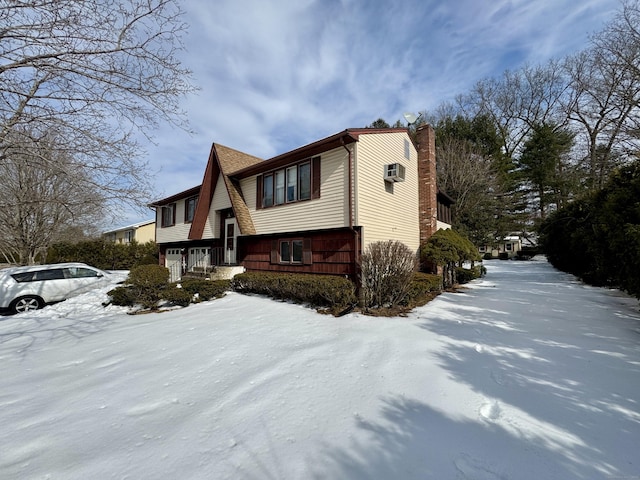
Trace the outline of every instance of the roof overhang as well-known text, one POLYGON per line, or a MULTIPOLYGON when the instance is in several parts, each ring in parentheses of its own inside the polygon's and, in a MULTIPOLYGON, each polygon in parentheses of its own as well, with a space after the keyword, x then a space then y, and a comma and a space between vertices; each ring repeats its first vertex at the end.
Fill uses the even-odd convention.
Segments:
POLYGON ((240 179, 283 167, 291 163, 308 158, 344 145, 347 145, 358 141, 359 131, 345 130, 341 132, 307 145, 269 159, 259 163, 235 172, 230 176, 240 179))
POLYGON ((198 194, 201 189, 201 185, 192 188, 163 199, 157 200, 148 204, 148 207, 156 207, 160 206, 167 205, 176 201, 194 196, 198 194))

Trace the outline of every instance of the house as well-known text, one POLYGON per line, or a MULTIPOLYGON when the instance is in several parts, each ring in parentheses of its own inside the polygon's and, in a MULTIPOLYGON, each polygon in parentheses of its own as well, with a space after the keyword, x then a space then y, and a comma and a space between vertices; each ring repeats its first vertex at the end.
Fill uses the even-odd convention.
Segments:
POLYGON ((349 129, 267 160, 263 160, 218 144, 213 143, 201 185, 150 204, 156 210, 156 239, 160 249, 160 263, 170 268, 172 280, 178 280, 185 272, 206 270, 213 266, 236 265, 250 271, 296 272, 342 275, 357 278, 359 260, 363 251, 370 243, 392 239, 401 241, 415 251, 439 228, 449 228, 451 199, 437 189, 434 131, 429 125, 418 128, 416 146, 405 128, 369 129, 349 129))
POLYGON ((479 247, 479 253, 486 257, 497 258, 514 258, 522 249, 522 242, 520 237, 516 235, 510 235, 505 237, 502 241, 495 246, 484 245, 479 247))
POLYGON ((156 229, 155 220, 146 220, 148 221, 141 222, 105 232, 102 235, 105 240, 117 243, 122 243, 127 244, 133 241, 140 243, 146 243, 150 241, 155 241, 156 229))

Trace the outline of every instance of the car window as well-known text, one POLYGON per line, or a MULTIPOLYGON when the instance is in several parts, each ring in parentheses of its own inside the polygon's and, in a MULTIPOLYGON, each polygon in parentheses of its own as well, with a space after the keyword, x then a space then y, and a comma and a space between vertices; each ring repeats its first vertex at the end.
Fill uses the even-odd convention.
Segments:
POLYGON ((62 269, 49 269, 47 270, 43 270, 35 271, 32 281, 52 280, 59 279, 63 279, 64 277, 62 269))
POLYGON ((79 278, 98 277, 100 272, 91 269, 80 267, 71 267, 63 269, 65 270, 64 274, 66 278, 79 278))
POLYGON ((15 281, 20 283, 33 281, 32 280, 35 272, 31 271, 32 272, 24 272, 12 274, 11 276, 15 281))

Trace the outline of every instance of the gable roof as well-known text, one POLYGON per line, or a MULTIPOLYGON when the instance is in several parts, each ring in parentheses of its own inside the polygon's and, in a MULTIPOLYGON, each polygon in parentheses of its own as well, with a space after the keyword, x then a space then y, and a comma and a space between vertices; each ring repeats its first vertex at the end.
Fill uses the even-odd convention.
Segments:
POLYGON ((277 156, 264 160, 259 158, 219 144, 213 143, 201 185, 166 198, 149 204, 153 208, 171 203, 177 200, 199 195, 194 218, 187 238, 193 240, 202 238, 216 185, 221 174, 241 233, 249 235, 256 233, 255 227, 241 190, 239 180, 245 178, 285 166, 290 163, 305 159, 333 149, 353 143, 358 141, 360 135, 389 133, 408 132, 408 128, 355 128, 342 131, 325 138, 277 156))
POLYGON ((255 234, 255 228, 238 184, 230 179, 230 175, 237 171, 263 161, 262 159, 238 151, 225 146, 213 143, 211 149, 200 190, 200 194, 188 236, 189 239, 201 239, 209 212, 216 185, 221 174, 236 218, 240 232, 244 234, 255 234))
POLYGON ((147 220, 145 221, 132 224, 118 228, 106 231, 103 232, 103 235, 111 233, 114 233, 127 230, 136 229, 150 224, 155 223, 155 219, 150 219, 152 220, 147 220))

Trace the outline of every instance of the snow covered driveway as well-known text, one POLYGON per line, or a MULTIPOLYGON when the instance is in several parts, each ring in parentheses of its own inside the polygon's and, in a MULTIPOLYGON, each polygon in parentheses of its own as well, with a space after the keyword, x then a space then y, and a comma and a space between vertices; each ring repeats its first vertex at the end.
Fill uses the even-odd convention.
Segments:
POLYGON ((525 262, 487 262, 488 276, 458 294, 444 294, 405 318, 371 318, 355 314, 335 319, 298 306, 238 294, 168 313, 128 316, 119 308, 101 308, 104 292, 88 294, 33 313, 0 318, 0 477, 4 479, 456 479, 579 479, 640 478, 640 316, 637 302, 615 291, 587 287, 541 261, 525 262))

